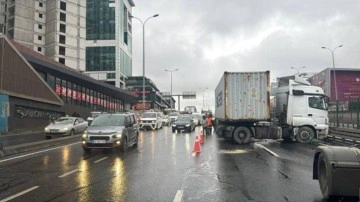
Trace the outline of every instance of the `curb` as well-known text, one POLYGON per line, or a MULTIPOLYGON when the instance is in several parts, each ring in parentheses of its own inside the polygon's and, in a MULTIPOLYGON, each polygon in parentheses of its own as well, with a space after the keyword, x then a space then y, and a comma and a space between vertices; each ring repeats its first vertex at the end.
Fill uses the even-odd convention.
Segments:
POLYGON ((53 139, 34 142, 22 144, 0 148, 0 158, 26 152, 42 149, 61 145, 68 143, 80 142, 82 136, 78 135, 73 135, 75 136, 65 137, 61 137, 53 139))

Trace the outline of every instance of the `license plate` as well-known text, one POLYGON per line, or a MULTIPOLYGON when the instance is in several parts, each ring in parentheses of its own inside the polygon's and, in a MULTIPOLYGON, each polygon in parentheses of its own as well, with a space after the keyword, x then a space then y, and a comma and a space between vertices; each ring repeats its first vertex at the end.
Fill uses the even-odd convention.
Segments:
POLYGON ((51 133, 57 133, 59 131, 55 129, 56 130, 50 130, 51 133))
POLYGON ((107 142, 104 140, 93 140, 93 144, 94 143, 102 144, 107 142))
POLYGON ((182 126, 177 127, 180 128, 180 129, 184 127, 182 126))

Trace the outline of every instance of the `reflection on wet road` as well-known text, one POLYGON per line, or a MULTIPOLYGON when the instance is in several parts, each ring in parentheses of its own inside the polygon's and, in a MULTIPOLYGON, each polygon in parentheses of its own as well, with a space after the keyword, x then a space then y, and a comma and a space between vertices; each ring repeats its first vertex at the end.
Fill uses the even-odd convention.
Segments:
POLYGON ((129 148, 126 152, 94 150, 91 154, 84 154, 80 144, 76 144, 3 162, 0 163, 0 201, 10 199, 17 201, 31 200, 40 201, 171 201, 175 199, 181 201, 323 201, 317 181, 312 180, 312 161, 315 145, 305 145, 293 143, 287 144, 277 141, 262 141, 243 146, 228 142, 214 135, 206 138, 205 143, 201 145, 201 152, 195 156, 191 156, 194 147, 195 137, 200 131, 199 127, 192 133, 172 133, 170 126, 156 131, 141 131, 138 146, 129 148))

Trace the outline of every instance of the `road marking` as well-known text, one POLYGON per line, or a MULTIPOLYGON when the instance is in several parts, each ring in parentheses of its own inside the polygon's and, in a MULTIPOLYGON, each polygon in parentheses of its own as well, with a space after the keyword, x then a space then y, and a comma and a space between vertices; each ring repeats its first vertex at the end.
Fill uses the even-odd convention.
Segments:
POLYGON ((319 145, 324 146, 329 146, 329 145, 321 143, 318 143, 319 145))
POLYGON ((79 144, 82 142, 76 142, 78 143, 73 143, 57 147, 49 149, 39 151, 23 155, 14 157, 12 158, 1 160, 0 159, 0 163, 16 159, 25 157, 36 154, 41 153, 48 151, 49 151, 61 148, 68 146, 75 145, 75 144, 79 144))
POLYGON ((61 178, 62 178, 72 174, 79 171, 79 169, 75 169, 75 170, 70 171, 58 177, 61 178))
POLYGON ((108 158, 109 157, 106 157, 102 158, 98 160, 94 161, 94 163, 98 163, 108 158))
POLYGON ((174 202, 181 202, 182 201, 183 191, 184 190, 178 190, 173 201, 174 202))
POLYGON ((39 188, 39 186, 35 186, 31 188, 30 188, 19 193, 4 199, 0 201, 1 202, 6 202, 11 200, 22 195, 34 190, 38 188, 39 188))
POLYGON ((258 146, 262 148, 272 155, 276 157, 279 157, 279 155, 269 149, 264 146, 260 144, 255 144, 258 146))

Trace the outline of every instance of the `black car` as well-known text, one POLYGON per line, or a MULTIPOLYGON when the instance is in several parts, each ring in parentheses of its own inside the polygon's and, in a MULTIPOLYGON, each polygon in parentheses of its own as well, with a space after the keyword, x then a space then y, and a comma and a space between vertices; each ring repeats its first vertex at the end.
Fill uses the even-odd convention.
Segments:
POLYGON ((173 134, 176 130, 180 131, 183 130, 188 131, 190 132, 195 130, 195 126, 194 121, 191 115, 179 115, 177 119, 172 125, 172 130, 173 134))

